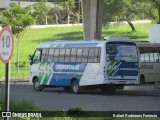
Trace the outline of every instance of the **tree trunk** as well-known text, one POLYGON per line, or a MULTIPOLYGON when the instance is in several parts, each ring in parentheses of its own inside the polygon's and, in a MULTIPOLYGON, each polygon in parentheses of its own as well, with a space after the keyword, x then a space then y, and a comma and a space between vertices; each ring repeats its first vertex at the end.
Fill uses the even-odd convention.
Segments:
POLYGON ((158 8, 158 24, 160 24, 160 5, 158 8))
POLYGON ((45 24, 48 25, 48 18, 46 14, 45 17, 45 24))
POLYGON ((70 15, 68 13, 68 24, 70 24, 70 15))
POLYGON ((58 21, 58 16, 55 12, 56 20, 56 21, 57 26, 59 24, 58 21))
POLYGON ((127 20, 127 21, 133 32, 137 31, 136 30, 134 26, 131 22, 132 21, 127 20))

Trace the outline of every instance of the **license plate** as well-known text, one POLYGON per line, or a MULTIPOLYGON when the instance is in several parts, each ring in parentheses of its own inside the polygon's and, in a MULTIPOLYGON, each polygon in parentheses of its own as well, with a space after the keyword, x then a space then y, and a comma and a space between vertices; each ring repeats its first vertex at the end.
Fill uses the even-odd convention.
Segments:
POLYGON ((119 84, 126 84, 126 81, 119 81, 119 84))

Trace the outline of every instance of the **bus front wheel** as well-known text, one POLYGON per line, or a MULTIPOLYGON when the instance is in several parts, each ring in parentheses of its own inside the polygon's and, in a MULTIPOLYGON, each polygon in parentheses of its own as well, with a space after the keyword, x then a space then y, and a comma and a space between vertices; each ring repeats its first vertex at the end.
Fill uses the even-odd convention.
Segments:
POLYGON ((78 94, 79 92, 79 88, 80 90, 79 85, 79 84, 77 80, 74 80, 72 83, 72 89, 73 93, 78 94))
POLYGON ((42 91, 43 88, 42 87, 40 84, 39 80, 37 79, 39 78, 35 78, 33 81, 33 87, 35 91, 42 91))

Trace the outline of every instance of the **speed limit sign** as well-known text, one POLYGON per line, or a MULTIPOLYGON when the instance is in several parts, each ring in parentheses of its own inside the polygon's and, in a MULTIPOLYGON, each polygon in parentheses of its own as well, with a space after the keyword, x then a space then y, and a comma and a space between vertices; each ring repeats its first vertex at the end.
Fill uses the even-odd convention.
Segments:
POLYGON ((10 28, 8 27, 4 27, 1 32, 0 35, 0 59, 1 59, 3 63, 8 63, 11 58, 13 52, 14 42, 13 34, 10 28))

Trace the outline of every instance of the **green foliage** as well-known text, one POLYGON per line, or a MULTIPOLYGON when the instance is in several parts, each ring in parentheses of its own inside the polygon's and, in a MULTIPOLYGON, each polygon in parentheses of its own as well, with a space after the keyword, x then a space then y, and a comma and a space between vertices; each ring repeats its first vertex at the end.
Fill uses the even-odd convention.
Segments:
POLYGON ((150 10, 150 5, 151 7, 150 3, 144 0, 143 1, 135 0, 105 0, 104 3, 104 20, 106 21, 105 23, 109 21, 109 22, 116 21, 132 20, 141 19, 139 18, 144 19, 144 14, 147 13, 148 10, 150 10))
POLYGON ((150 12, 149 10, 148 16, 155 22, 159 24, 160 24, 160 1, 158 0, 149 0, 148 2, 150 3, 151 7, 150 8, 150 12))
POLYGON ((22 32, 29 26, 33 24, 34 20, 34 19, 31 12, 31 7, 23 8, 18 5, 19 4, 14 3, 10 3, 9 9, 3 11, 3 16, 2 25, 5 26, 10 26, 14 34, 16 34, 16 35, 22 32))
POLYGON ((119 36, 130 37, 135 40, 146 40, 144 41, 148 40, 148 33, 150 24, 134 24, 134 25, 137 30, 136 32, 132 32, 130 26, 127 24, 112 24, 108 27, 103 27, 102 31, 102 35, 103 37, 108 36, 119 36))
POLYGON ((5 26, 10 26, 12 30, 13 34, 15 34, 15 35, 17 39, 16 38, 17 48, 17 64, 18 62, 17 72, 19 73, 18 69, 19 65, 19 49, 20 41, 21 41, 24 34, 28 27, 33 24, 35 20, 31 12, 31 7, 22 8, 21 6, 15 3, 10 3, 9 9, 3 11, 3 17, 2 24, 3 28, 5 26))
MULTIPOLYGON (((85 120, 159 120, 159 118, 139 118, 141 117, 137 118, 139 117, 135 118, 133 118, 129 117, 131 118, 127 117, 121 117, 123 118, 117 117, 118 118, 112 117, 86 117, 85 120)), ((74 120, 84 120, 84 118, 82 117, 73 119, 74 120)))
MULTIPOLYGON (((10 111, 37 111, 42 109, 38 106, 29 101, 25 100, 20 100, 22 101, 11 101, 10 104, 10 111)), ((1 110, 4 110, 4 103, 1 99, 0 102, 1 110)))
POLYGON ((33 12, 34 10, 33 14, 36 19, 36 24, 40 25, 49 24, 64 24, 68 23, 68 15, 70 20, 69 23, 79 23, 79 20, 80 22, 82 18, 80 13, 79 10, 80 8, 76 6, 78 4, 73 0, 63 0, 59 1, 53 0, 54 7, 47 5, 47 2, 45 1, 39 2, 33 5, 33 10, 34 8, 33 12))
POLYGON ((45 23, 46 21, 45 20, 51 8, 49 5, 47 5, 45 1, 43 2, 44 1, 40 2, 39 2, 33 5, 34 12, 33 13, 33 14, 36 19, 36 24, 47 24, 45 23))
POLYGON ((75 6, 73 5, 75 5, 74 0, 67 0, 63 2, 58 5, 63 6, 63 8, 67 10, 67 8, 69 12, 74 10, 75 6))
MULTIPOLYGON (((142 118, 138 117, 134 118, 130 117, 121 117, 123 118, 117 117, 118 118, 114 117, 101 117, 94 115, 97 117, 83 117, 83 114, 85 114, 85 112, 82 108, 78 107, 74 108, 72 108, 67 111, 67 113, 62 112, 60 113, 57 112, 56 115, 57 116, 59 117, 48 117, 36 118, 30 117, 32 118, 27 117, 23 118, 24 117, 20 117, 10 118, 10 120, 85 120, 83 119, 88 120, 159 120, 159 118, 142 118), (81 116, 82 114, 82 117, 75 117, 73 116, 75 115, 71 113, 74 113, 76 113, 76 114, 81 116), (70 112, 71 114, 70 118, 69 115, 68 117, 69 114, 70 112)), ((36 111, 34 112, 39 111, 47 111, 47 114, 44 115, 51 115, 49 110, 47 110, 43 109, 31 102, 26 100, 22 100, 20 101, 11 101, 10 104, 10 111, 16 112, 16 111, 24 113, 22 112, 25 111, 23 112, 28 111, 36 111)), ((4 103, 1 99, 0 101, 0 107, 1 105, 3 106, 1 110, 0 111, 0 112, 4 110, 4 103)), ((1 115, 0 118, 1 120, 1 115)), ((106 113, 105 114, 106 116, 106 113)))
POLYGON ((134 30, 134 26, 131 22, 132 20, 145 19, 151 19, 155 21, 157 21, 158 15, 156 11, 156 6, 160 4, 153 2, 153 0, 121 0, 105 0, 104 3, 104 10, 103 23, 105 26, 108 22, 117 21, 115 22, 122 21, 127 21, 132 29, 133 32, 134 30))

